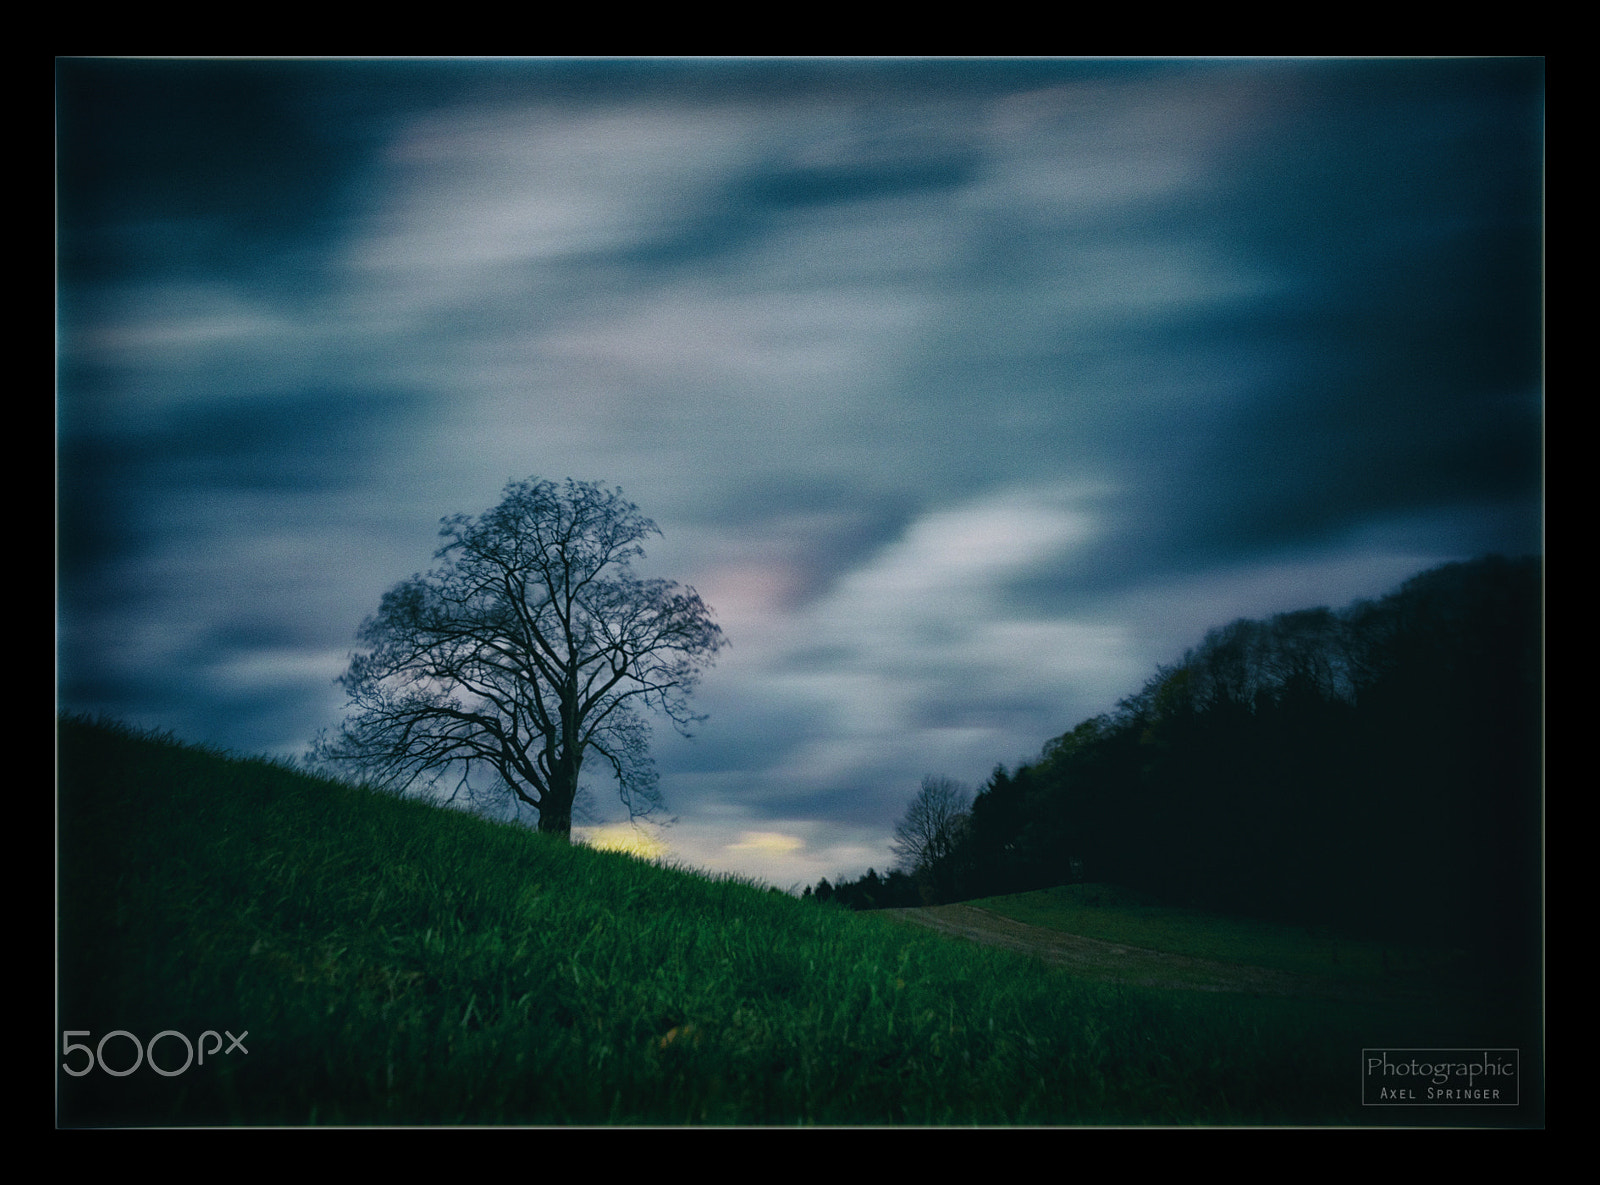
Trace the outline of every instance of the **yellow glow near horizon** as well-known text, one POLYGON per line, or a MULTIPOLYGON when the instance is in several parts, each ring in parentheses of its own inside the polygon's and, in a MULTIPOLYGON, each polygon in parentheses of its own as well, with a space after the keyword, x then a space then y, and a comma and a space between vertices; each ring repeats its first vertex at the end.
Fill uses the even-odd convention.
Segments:
POLYGON ((645 859, 653 860, 667 856, 670 850, 667 844, 648 831, 626 824, 615 824, 586 830, 581 842, 595 850, 621 852, 645 859))
POLYGON ((804 847, 804 841, 800 838, 776 832, 743 831, 740 836, 740 841, 726 846, 728 851, 755 851, 777 855, 785 854, 804 847))

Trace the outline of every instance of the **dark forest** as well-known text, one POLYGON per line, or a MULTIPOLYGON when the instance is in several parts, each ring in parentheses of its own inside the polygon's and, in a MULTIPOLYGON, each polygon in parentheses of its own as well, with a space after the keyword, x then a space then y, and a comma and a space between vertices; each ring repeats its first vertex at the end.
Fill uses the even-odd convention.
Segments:
POLYGON ((1171 904, 1472 950, 1490 965, 1524 968, 1538 961, 1542 876, 1542 563, 1492 557, 1428 570, 1379 600, 1359 602, 1339 611, 1315 608, 1218 627, 1173 666, 1159 668, 1139 692, 1046 743, 1038 759, 1011 769, 1000 765, 976 795, 946 855, 910 868, 807 889, 807 895, 860 909, 945 903, 1084 881, 1118 884, 1171 904))

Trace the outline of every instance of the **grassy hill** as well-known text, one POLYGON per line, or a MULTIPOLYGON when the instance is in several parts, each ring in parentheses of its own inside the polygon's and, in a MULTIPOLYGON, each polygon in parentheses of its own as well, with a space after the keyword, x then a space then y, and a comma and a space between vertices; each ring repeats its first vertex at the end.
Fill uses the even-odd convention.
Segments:
MULTIPOLYGON (((740 883, 550 841, 535 833, 102 724, 58 723, 58 1123, 65 1126, 259 1124, 1207 1124, 1416 1122, 1422 1115, 1362 1110, 1355 1076, 1360 1048, 1389 1040, 1413 1046, 1516 1043, 1435 1009, 1139 989, 1083 980, 1019 955, 989 950, 740 883)), ((1455 1109, 1424 1112, 1431 1123, 1473 1122, 1455 1109)))

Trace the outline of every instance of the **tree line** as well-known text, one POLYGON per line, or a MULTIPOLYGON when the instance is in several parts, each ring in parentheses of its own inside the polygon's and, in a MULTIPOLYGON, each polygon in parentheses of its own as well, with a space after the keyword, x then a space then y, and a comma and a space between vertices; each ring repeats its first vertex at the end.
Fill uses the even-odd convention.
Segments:
MULTIPOLYGON (((1541 560, 1491 557, 1429 570, 1385 597, 1336 611, 1320 607, 1218 627, 1173 666, 1159 668, 1139 692, 1048 742, 1037 759, 1010 769, 1000 765, 935 845, 902 855, 897 873, 828 886, 827 897, 862 908, 955 901, 1089 880, 1119 884, 1175 904, 1521 955, 1538 939, 1542 889, 1543 598, 1541 560)), ((907 815, 926 810, 931 778, 907 815)))

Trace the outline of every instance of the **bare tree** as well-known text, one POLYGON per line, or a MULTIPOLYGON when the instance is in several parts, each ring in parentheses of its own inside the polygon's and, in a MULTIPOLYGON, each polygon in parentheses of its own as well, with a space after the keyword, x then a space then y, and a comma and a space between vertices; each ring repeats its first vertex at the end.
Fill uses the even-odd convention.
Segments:
POLYGON ((951 855, 968 819, 971 805, 970 792, 949 777, 924 776, 920 791, 896 826, 891 846, 901 869, 912 874, 929 871, 939 861, 951 855))
POLYGON ((363 775, 390 785, 453 777, 458 793, 477 769, 487 769, 495 789, 537 809, 540 831, 570 838, 573 807, 585 758, 594 753, 608 765, 630 814, 645 814, 658 801, 644 708, 659 711, 684 735, 697 719, 688 712, 688 697, 725 639, 698 593, 668 581, 636 579, 629 563, 644 554, 640 541, 661 531, 618 491, 569 480, 562 486, 532 478, 508 485, 502 503, 478 518, 459 515, 442 521, 438 568, 391 589, 357 635, 363 645, 342 677, 350 712, 336 739, 320 746, 320 757, 353 763, 363 775))

